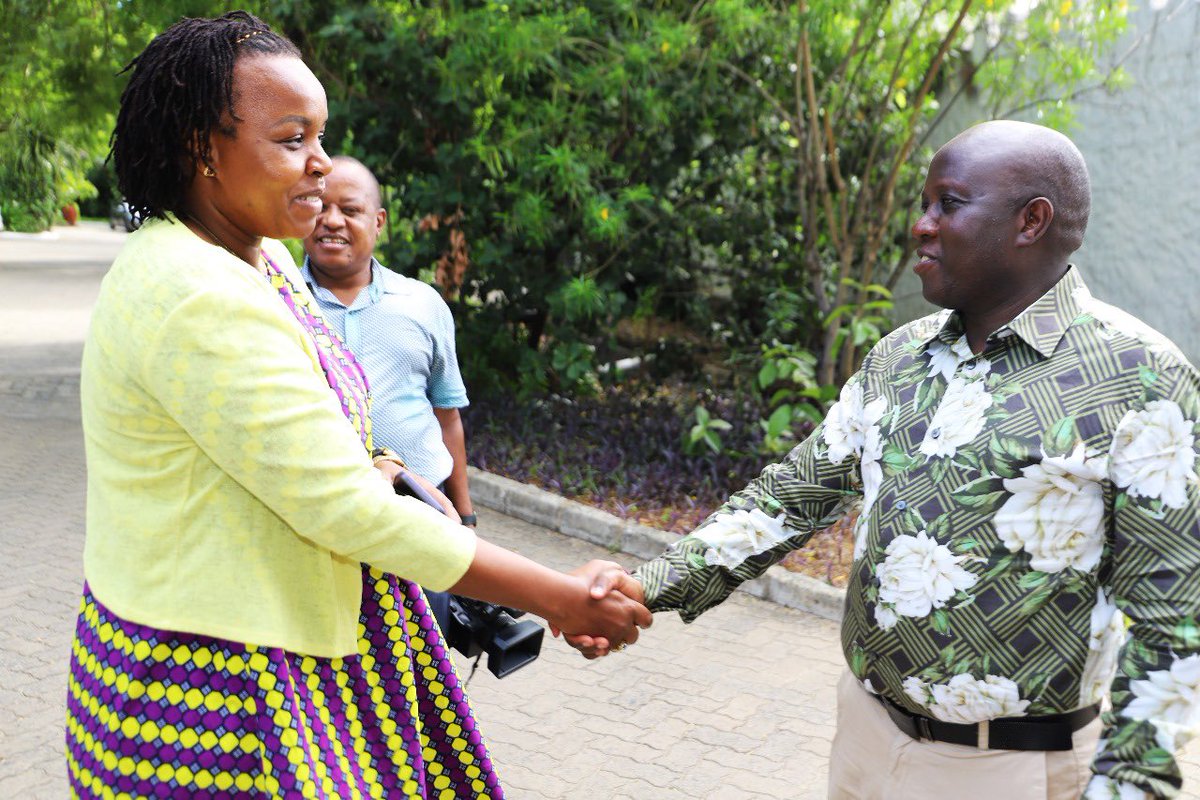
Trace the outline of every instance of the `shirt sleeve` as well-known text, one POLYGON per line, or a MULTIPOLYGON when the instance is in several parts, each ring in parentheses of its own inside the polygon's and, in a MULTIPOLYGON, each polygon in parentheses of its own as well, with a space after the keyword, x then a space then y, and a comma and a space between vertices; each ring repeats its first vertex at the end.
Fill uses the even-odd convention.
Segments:
POLYGON ((179 302, 162 322, 142 364, 142 382, 215 465, 292 528, 297 535, 346 558, 368 563, 434 589, 449 588, 464 574, 475 554, 474 534, 416 499, 397 496, 378 476, 362 444, 305 346, 303 332, 281 303, 277 309, 262 292, 232 292, 225 286, 193 293, 179 302))
POLYGON ((1087 798, 1124 798, 1144 792, 1155 797, 1176 797, 1183 782, 1175 751, 1200 730, 1200 496, 1198 492, 1196 440, 1200 430, 1200 384, 1196 371, 1187 365, 1155 370, 1145 366, 1141 372, 1145 396, 1119 423, 1109 457, 1109 473, 1114 489, 1111 527, 1112 567, 1107 583, 1117 608, 1129 619, 1129 636, 1121 650, 1111 690, 1112 709, 1103 716, 1104 726, 1087 798))
POLYGON ((839 520, 862 493, 860 462, 863 444, 845 436, 836 420, 853 419, 862 409, 863 373, 858 373, 847 384, 826 418, 805 441, 795 447, 783 461, 766 467, 758 477, 733 496, 697 528, 657 558, 641 566, 634 574, 644 587, 648 607, 653 611, 677 610, 687 623, 721 602, 743 582, 759 576, 789 553, 805 544, 812 535, 839 520))
POLYGON ((433 308, 432 312, 433 356, 428 392, 431 405, 435 408, 461 408, 470 404, 460 372, 456 352, 454 319, 449 307, 431 286, 433 308))

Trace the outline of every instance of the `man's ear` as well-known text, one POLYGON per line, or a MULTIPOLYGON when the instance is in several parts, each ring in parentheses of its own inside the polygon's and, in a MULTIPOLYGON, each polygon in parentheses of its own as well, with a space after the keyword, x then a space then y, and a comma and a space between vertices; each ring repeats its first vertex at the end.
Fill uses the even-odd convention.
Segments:
POLYGON ((375 218, 376 224, 376 231, 377 235, 383 232, 385 226, 387 214, 385 209, 379 208, 376 212, 375 218))
POLYGON ((1048 231, 1054 217, 1054 207, 1048 198, 1040 196, 1029 200, 1020 211, 1019 226, 1016 242, 1017 247, 1031 246, 1041 239, 1048 231))

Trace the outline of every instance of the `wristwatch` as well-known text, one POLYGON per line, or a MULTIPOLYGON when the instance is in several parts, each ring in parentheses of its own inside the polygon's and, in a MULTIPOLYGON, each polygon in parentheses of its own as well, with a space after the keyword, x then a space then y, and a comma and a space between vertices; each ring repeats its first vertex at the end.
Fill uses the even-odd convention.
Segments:
POLYGON ((477 516, 474 512, 473 513, 460 515, 461 519, 461 524, 465 526, 477 526, 477 516))
POLYGON ((397 464, 403 469, 407 469, 405 462, 393 451, 387 448, 375 448, 370 453, 373 465, 377 464, 381 461, 390 461, 397 464))

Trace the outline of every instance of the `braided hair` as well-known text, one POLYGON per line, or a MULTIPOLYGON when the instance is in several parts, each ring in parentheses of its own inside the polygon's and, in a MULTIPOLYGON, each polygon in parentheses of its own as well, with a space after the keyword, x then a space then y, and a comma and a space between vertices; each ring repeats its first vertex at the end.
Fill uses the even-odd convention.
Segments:
POLYGON ((248 12, 234 11, 216 18, 184 18, 157 36, 121 72, 132 72, 121 97, 116 124, 110 140, 110 157, 114 163, 118 185, 132 212, 139 218, 164 218, 168 211, 179 217, 185 213, 185 193, 199 165, 207 162, 211 151, 210 138, 214 130, 233 137, 235 128, 222 122, 226 112, 236 123, 233 106, 233 69, 238 58, 249 55, 301 55, 294 44, 248 12))

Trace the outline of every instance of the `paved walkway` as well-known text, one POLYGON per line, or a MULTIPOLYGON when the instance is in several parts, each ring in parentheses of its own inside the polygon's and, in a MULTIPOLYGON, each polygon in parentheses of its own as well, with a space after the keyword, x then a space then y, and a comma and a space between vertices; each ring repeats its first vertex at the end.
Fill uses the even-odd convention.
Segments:
MULTIPOLYGON (((641 800, 823 798, 829 742, 833 731, 833 686, 842 667, 835 623, 737 594, 721 608, 686 628, 674 615, 660 615, 642 643, 602 661, 586 663, 560 642, 548 638, 538 662, 500 681, 481 668, 468 688, 510 797, 556 800, 637 798, 641 800)), ((78 414, 78 367, 80 343, 97 284, 124 235, 87 225, 58 231, 56 238, 17 238, 0 235, 0 564, 6 565, 0 589, 0 798, 65 798, 62 747, 66 659, 81 580, 84 470, 78 414)), ((485 509, 480 512, 481 534, 554 567, 570 568, 607 551, 485 509)), ((1189 752, 1189 783, 1200 787, 1195 748, 1189 752)))

